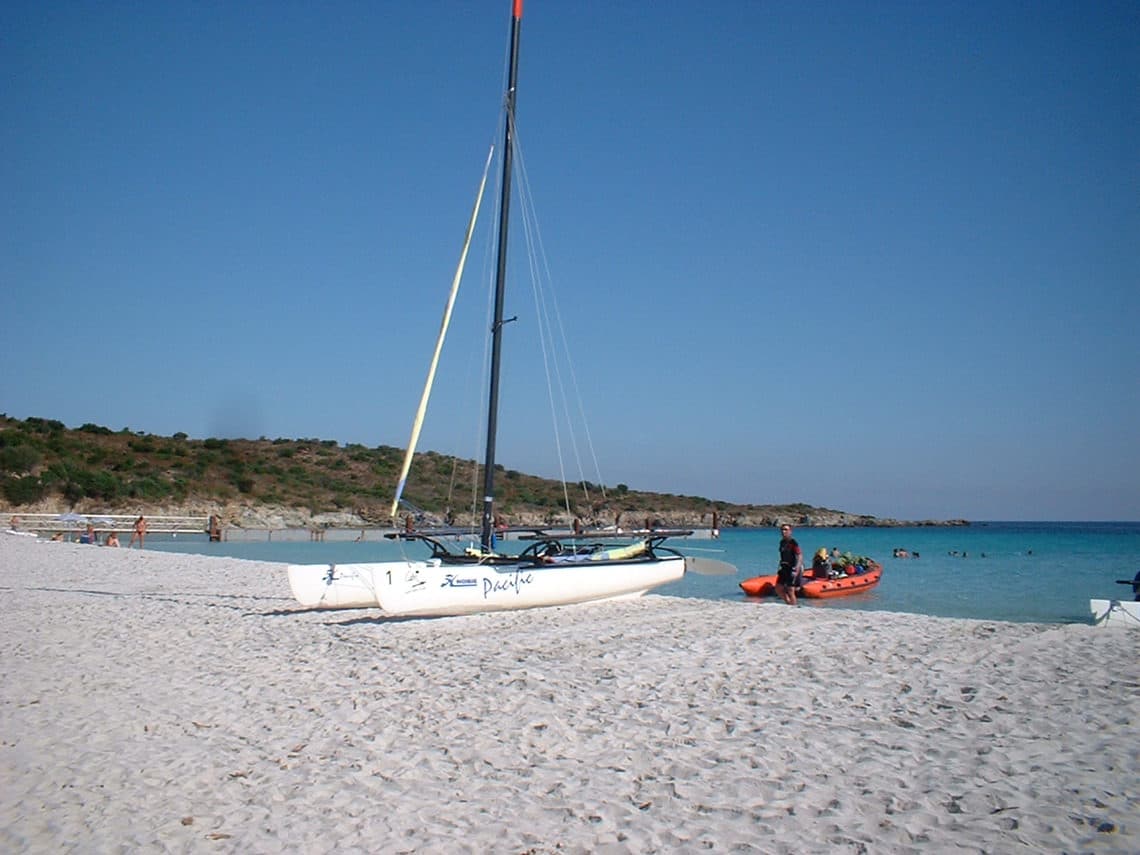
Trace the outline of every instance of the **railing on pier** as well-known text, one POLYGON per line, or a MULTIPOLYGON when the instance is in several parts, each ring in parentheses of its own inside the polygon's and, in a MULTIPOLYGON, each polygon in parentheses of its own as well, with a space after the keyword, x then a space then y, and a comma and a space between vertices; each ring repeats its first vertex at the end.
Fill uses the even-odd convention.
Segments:
MULTIPOLYGON (((219 521, 219 540, 248 542, 267 541, 295 542, 299 541, 378 542, 397 529, 388 526, 338 527, 316 526, 248 527, 229 525, 219 521)), ((131 533, 139 515, 92 513, 38 514, 17 512, 8 519, 8 526, 15 530, 40 534, 61 532, 67 535, 82 533, 90 523, 102 536, 111 531, 131 533)), ((148 534, 209 534, 209 517, 204 515, 145 515, 148 534)), ((697 529, 687 534, 686 539, 705 539, 715 536, 707 529, 697 529)), ((504 531, 499 535, 504 539, 517 539, 521 531, 504 531)), ((571 536, 571 529, 562 531, 547 527, 549 533, 571 536)), ((644 530, 633 530, 625 533, 634 538, 649 533, 644 530)), ((589 529, 582 536, 591 537, 589 529)), ((470 534, 477 539, 478 531, 470 534)))
MULTIPOLYGON (((327 528, 322 526, 296 527, 241 527, 219 523, 218 532, 220 540, 249 542, 266 541, 294 542, 299 541, 336 541, 379 542, 384 540, 384 535, 394 531, 393 527, 327 528)), ((127 533, 133 532, 138 515, 100 513, 80 514, 76 513, 56 514, 17 513, 8 518, 8 527, 14 530, 40 534, 62 533, 68 537, 83 533, 90 523, 99 534, 104 535, 112 531, 127 533)), ((145 515, 148 535, 163 534, 181 535, 209 533, 209 517, 202 515, 145 515)))
MULTIPOLYGON (((131 532, 139 515, 109 514, 100 513, 82 514, 75 513, 55 514, 15 513, 9 520, 9 525, 13 530, 33 532, 69 532, 84 531, 89 524, 100 532, 118 531, 131 532)), ((204 515, 160 516, 146 515, 147 533, 191 534, 208 532, 209 517, 204 515)))

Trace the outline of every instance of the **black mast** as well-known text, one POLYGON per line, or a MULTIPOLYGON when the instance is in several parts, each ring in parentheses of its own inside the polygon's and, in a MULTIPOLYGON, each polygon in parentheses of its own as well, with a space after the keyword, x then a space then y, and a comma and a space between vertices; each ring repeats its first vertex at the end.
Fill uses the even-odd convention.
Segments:
POLYGON ((520 30, 523 0, 513 0, 508 83, 505 109, 506 115, 503 152, 503 164, 498 241, 495 301, 492 331, 492 356, 488 406, 487 441, 484 468, 484 488, 481 545, 483 553, 491 553, 494 528, 494 475, 500 367, 504 303, 513 146, 513 128, 515 111, 520 30))

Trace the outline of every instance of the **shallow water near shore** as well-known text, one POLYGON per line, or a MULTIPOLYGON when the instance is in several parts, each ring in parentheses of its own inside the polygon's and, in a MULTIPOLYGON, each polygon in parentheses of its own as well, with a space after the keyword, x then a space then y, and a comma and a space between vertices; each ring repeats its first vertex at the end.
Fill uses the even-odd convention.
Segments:
MULTIPOLYGON (((948 617, 1052 623, 1089 623, 1089 598, 1132 599, 1131 588, 1113 581, 1132 578, 1140 568, 1140 522, 983 522, 962 527, 847 528, 799 528, 795 533, 807 559, 820 547, 870 556, 884 565, 883 581, 873 591, 836 600, 806 602, 804 607, 879 610, 948 617), (894 549, 902 547, 919 558, 893 559, 894 549)), ((655 590, 658 594, 705 599, 748 600, 737 584, 752 575, 775 572, 779 533, 774 529, 727 529, 718 540, 668 541, 686 554, 728 561, 740 568, 737 576, 702 576, 690 573, 679 581, 655 590)), ((209 554, 282 563, 342 563, 419 558, 426 554, 419 546, 380 542, 240 542, 208 543, 204 537, 148 538, 148 548, 174 552, 209 554)), ((768 598, 751 601, 764 608, 785 608, 768 598)))
MULTIPOLYGON (((1117 579, 1131 579, 1140 567, 1140 523, 989 522, 963 527, 926 527, 887 529, 799 529, 795 533, 807 560, 820 546, 870 556, 884 565, 883 581, 870 592, 842 599, 810 602, 810 607, 885 610, 935 616, 1054 623, 1090 623, 1089 598, 1132 599, 1131 588, 1113 583, 1117 579), (895 548, 905 549, 919 558, 893 559, 895 548)), ((722 537, 726 558, 741 568, 740 578, 774 572, 779 534, 766 531, 726 532, 722 537)), ((739 592, 723 592, 724 580, 688 575, 677 586, 687 586, 686 596, 736 597, 739 592)))

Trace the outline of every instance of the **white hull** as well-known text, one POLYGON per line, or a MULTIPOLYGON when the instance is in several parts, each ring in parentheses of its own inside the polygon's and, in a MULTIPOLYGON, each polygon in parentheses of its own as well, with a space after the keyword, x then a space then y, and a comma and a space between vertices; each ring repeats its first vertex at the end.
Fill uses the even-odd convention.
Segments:
POLYGON ((338 565, 289 565, 288 572, 293 595, 302 605, 313 608, 380 608, 392 616, 442 616, 543 607, 637 597, 658 586, 681 579, 685 566, 683 555, 669 555, 648 561, 596 561, 571 564, 469 565, 443 565, 435 561, 407 561, 338 565))
POLYGON ((1093 617, 1094 625, 1140 629, 1140 602, 1102 599, 1090 599, 1090 607, 1093 617))

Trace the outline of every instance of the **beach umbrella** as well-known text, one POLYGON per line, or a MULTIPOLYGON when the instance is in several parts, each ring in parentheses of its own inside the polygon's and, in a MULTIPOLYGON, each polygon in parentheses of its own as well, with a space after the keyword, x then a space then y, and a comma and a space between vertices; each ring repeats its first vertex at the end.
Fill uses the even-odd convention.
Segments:
POLYGON ((59 514, 56 518, 59 522, 75 523, 86 522, 87 518, 83 515, 69 512, 68 513, 59 514))

